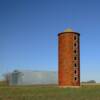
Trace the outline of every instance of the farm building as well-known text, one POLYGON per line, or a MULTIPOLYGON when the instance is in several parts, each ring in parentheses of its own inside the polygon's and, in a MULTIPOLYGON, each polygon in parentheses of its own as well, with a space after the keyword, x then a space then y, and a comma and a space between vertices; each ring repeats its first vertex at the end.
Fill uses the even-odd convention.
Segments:
POLYGON ((58 77, 57 72, 51 71, 28 71, 30 70, 26 71, 20 71, 17 70, 13 71, 11 74, 10 72, 9 81, 9 85, 32 85, 45 84, 45 85, 48 84, 58 84, 58 77))

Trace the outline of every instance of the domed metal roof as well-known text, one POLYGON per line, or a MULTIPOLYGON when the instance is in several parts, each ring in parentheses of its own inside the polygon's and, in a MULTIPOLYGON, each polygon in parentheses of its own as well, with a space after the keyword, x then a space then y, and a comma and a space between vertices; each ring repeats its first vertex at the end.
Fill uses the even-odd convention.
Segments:
POLYGON ((70 28, 66 29, 65 28, 64 32, 72 32, 74 31, 70 28))

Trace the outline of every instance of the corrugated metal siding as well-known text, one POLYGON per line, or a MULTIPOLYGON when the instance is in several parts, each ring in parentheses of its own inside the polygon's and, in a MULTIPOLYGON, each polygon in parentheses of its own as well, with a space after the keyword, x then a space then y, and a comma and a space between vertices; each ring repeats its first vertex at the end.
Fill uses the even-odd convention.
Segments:
MULTIPOLYGON (((12 78, 11 79, 10 81, 11 85, 26 85, 39 84, 58 84, 58 77, 57 72, 49 71, 22 71, 20 76, 19 74, 17 80, 18 78, 18 82, 16 81, 18 83, 14 84, 16 83, 13 84, 14 79, 12 78)), ((13 74, 11 74, 11 78, 12 76, 13 78, 13 74)))

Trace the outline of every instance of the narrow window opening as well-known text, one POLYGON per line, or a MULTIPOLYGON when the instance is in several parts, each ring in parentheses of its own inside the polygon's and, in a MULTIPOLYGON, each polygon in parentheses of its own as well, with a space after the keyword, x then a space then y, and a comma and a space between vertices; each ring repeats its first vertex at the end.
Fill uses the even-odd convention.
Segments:
POLYGON ((76 57, 74 57, 74 60, 76 60, 76 57))
POLYGON ((76 43, 74 43, 74 46, 76 46, 76 43))
POLYGON ((76 50, 74 50, 74 53, 76 53, 76 50))
POLYGON ((74 40, 76 40, 76 36, 74 36, 74 40))
POLYGON ((76 71, 75 69, 75 73, 76 75, 76 71))
POLYGON ((76 76, 75 79, 76 80, 77 80, 76 76))
POLYGON ((76 68, 76 63, 74 65, 76 68))

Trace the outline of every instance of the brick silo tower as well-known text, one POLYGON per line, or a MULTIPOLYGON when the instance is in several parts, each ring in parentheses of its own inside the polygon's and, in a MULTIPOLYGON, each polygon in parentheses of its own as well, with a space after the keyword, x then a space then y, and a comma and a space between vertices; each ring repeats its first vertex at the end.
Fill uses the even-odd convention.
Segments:
POLYGON ((70 29, 69 29, 65 30, 65 31, 58 34, 58 74, 59 86, 62 87, 73 87, 73 86, 75 87, 80 86, 80 34, 76 32, 74 32, 70 29))

